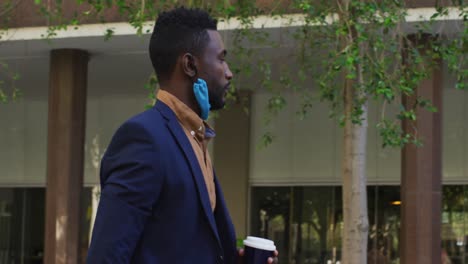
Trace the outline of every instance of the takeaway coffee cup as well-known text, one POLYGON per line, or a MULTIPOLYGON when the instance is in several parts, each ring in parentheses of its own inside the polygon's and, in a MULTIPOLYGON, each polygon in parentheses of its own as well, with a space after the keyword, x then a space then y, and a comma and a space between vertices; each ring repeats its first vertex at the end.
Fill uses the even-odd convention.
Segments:
POLYGON ((269 257, 274 257, 274 252, 276 248, 273 241, 267 239, 256 237, 251 236, 247 236, 247 237, 244 241, 244 258, 246 264, 266 264, 269 257))

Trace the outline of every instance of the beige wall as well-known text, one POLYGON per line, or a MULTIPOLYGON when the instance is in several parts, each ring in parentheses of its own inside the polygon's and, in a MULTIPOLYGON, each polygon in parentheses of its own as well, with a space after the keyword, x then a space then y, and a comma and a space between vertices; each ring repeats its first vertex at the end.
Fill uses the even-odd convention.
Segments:
MULTIPOLYGON (((250 162, 249 182, 251 186, 332 185, 341 183, 342 130, 337 121, 328 118, 329 106, 323 103, 316 102, 310 110, 308 115, 304 120, 300 120, 296 113, 300 108, 301 103, 300 94, 283 93, 287 103, 285 107, 272 121, 268 127, 264 126, 265 107, 272 95, 262 91, 252 94, 250 162), (273 143, 266 148, 259 150, 256 146, 265 132, 271 132, 275 136, 273 143)), ((443 72, 443 101, 442 118, 443 184, 466 184, 468 177, 468 100, 468 91, 460 91, 455 88, 455 79, 444 65, 443 72)), ((369 118, 367 150, 367 179, 369 185, 380 184, 399 185, 401 178, 401 150, 397 148, 382 148, 382 141, 376 125, 382 116, 383 107, 372 100, 369 105, 369 118)), ((392 105, 386 104, 385 111, 387 118, 393 118, 398 112, 399 102, 392 105)), ((319 88, 308 82, 305 86, 317 92, 319 88)))
MULTIPOLYGON (((236 228, 237 237, 241 238, 245 237, 247 229, 248 188, 249 169, 250 117, 243 109, 243 105, 239 104, 235 104, 220 112, 220 116, 215 120, 216 128, 216 135, 214 147, 214 165, 217 176, 223 189, 226 202, 234 224, 236 228)), ((248 99, 246 106, 249 104, 248 99)))

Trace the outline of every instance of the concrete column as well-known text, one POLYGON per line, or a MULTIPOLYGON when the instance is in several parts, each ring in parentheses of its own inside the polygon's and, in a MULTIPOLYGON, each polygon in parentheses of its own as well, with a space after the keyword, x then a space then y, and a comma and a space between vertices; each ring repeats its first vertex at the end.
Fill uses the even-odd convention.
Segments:
POLYGON ((244 110, 245 107, 250 107, 250 97, 247 93, 240 96, 242 103, 238 102, 230 105, 227 109, 221 111, 220 116, 216 119, 215 124, 216 135, 214 147, 214 166, 224 193, 225 199, 236 229, 237 238, 244 238, 246 235, 248 222, 247 215, 248 207, 249 167, 250 125, 250 117, 244 110))
POLYGON ((46 219, 45 234, 45 254, 44 263, 53 264, 65 263, 70 264, 80 263, 79 247, 80 243, 80 201, 83 182, 84 143, 85 133, 86 99, 88 54, 86 51, 71 49, 60 49, 51 51, 50 64, 48 130, 47 159, 46 219))
MULTIPOLYGON (((401 194, 402 198, 401 217, 400 251, 402 264, 441 264, 441 204, 442 194, 441 190, 442 182, 442 172, 441 168, 442 160, 441 134, 442 124, 441 120, 442 114, 442 64, 438 60, 439 67, 431 72, 430 76, 421 83, 412 97, 403 97, 403 103, 407 109, 411 108, 418 97, 430 100, 438 110, 435 114, 421 108, 417 108, 417 118, 415 122, 405 121, 403 125, 405 131, 411 133, 417 132, 418 136, 423 140, 423 146, 406 145, 402 151, 402 175, 401 194)), ((427 43, 431 36, 425 36, 421 39, 415 40, 415 44, 427 43)), ((425 52, 423 47, 420 52, 425 52)))

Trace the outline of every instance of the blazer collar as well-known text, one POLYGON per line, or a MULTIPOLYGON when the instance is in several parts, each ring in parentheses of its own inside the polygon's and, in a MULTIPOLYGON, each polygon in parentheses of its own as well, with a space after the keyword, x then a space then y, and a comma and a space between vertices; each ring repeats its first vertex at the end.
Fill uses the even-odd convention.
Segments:
POLYGON ((169 120, 176 119, 177 121, 177 118, 175 114, 166 104, 161 101, 158 100, 154 106, 153 105, 153 109, 155 109, 159 111, 165 119, 169 121, 169 120))
POLYGON ((158 100, 154 107, 154 108, 158 110, 167 121, 166 124, 184 154, 184 155, 190 166, 190 168, 198 190, 198 195, 204 211, 205 215, 207 218, 211 228, 217 240, 219 245, 221 245, 214 216, 212 211, 208 193, 203 175, 199 164, 195 154, 188 139, 175 114, 167 105, 158 100))

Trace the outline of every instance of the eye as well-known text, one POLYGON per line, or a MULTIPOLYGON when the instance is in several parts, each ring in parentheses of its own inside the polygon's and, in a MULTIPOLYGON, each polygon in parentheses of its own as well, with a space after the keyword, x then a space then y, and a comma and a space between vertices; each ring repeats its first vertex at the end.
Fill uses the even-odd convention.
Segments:
POLYGON ((227 53, 225 50, 223 52, 219 54, 219 60, 223 62, 225 62, 227 53))

